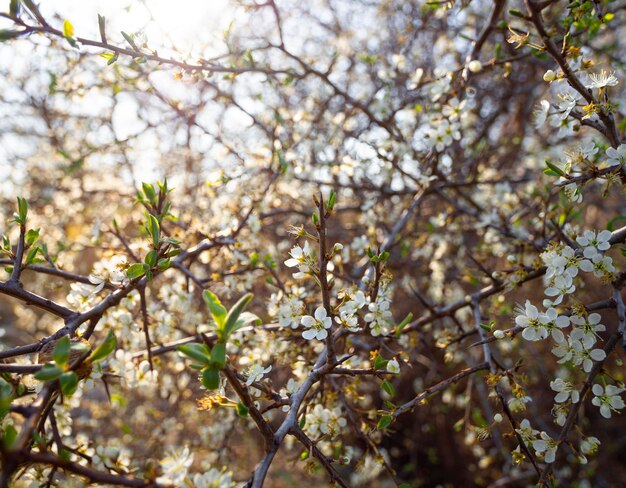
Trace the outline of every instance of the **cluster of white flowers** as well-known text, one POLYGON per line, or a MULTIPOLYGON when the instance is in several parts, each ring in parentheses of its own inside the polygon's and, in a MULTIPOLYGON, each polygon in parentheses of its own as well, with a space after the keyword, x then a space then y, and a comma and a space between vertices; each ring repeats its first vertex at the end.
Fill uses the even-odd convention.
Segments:
MULTIPOLYGON (((520 436, 526 445, 534 450, 537 457, 547 463, 551 463, 555 461, 556 454, 558 447, 558 442, 549 436, 546 432, 533 429, 528 419, 523 419, 516 431, 520 436)), ((519 454, 522 446, 518 446, 513 454, 519 454)))
POLYGON ((95 454, 91 457, 95 467, 110 469, 123 472, 127 471, 130 466, 130 458, 131 452, 127 449, 121 448, 117 446, 107 445, 98 445, 95 449, 95 454))
POLYGON ((557 244, 552 246, 541 254, 541 258, 546 266, 545 280, 547 285, 546 290, 546 295, 554 298, 544 300, 544 306, 548 307, 554 305, 560 304, 563 300, 564 296, 572 293, 577 289, 573 283, 573 278, 578 275, 580 259, 572 248, 561 244, 557 244))
POLYGON ((563 333, 560 329, 570 326, 570 319, 565 316, 559 316, 557 310, 551 307, 547 309, 545 313, 540 313, 536 306, 532 305, 528 299, 524 308, 519 308, 515 321, 517 325, 524 328, 522 335, 526 340, 535 341, 546 339, 550 334, 556 343, 560 343, 564 341, 565 337, 563 333))
POLYGON ((232 472, 215 468, 210 468, 201 474, 199 473, 192 476, 193 488, 230 488, 236 485, 232 478, 232 472))
POLYGON ((587 272, 591 272, 597 277, 610 277, 615 271, 611 257, 602 254, 610 248, 610 244, 611 232, 607 230, 602 231, 596 235, 593 231, 586 230, 582 235, 576 239, 577 243, 583 248, 583 255, 586 259, 582 260, 579 265, 581 270, 587 272))
POLYGON ((576 287, 574 280, 580 270, 592 273, 597 277, 605 279, 610 279, 615 271, 611 257, 602 254, 610 248, 611 231, 605 230, 597 234, 593 231, 586 230, 582 235, 576 238, 576 242, 582 247, 582 257, 571 246, 560 244, 554 244, 541 254, 541 258, 546 266, 545 282, 547 286, 545 292, 550 299, 544 299, 544 306, 548 307, 561 304, 565 296, 574 293, 576 287))
POLYGON ((369 303, 368 308, 369 312, 365 315, 364 319, 369 325, 372 336, 376 336, 389 334, 393 326, 392 315, 390 308, 390 300, 382 293, 379 294, 375 302, 369 303))
POLYGON ((97 302, 97 294, 104 285, 104 283, 101 284, 100 288, 91 285, 80 283, 72 283, 70 286, 70 292, 66 298, 68 305, 79 311, 83 312, 95 306, 97 302))
POLYGON ((97 286, 97 290, 100 291, 107 282, 116 286, 124 285, 129 281, 126 275, 126 269, 128 266, 127 258, 123 255, 115 255, 110 258, 101 260, 95 263, 92 272, 89 276, 90 282, 97 286))
MULTIPOLYGON (((548 299, 544 300, 545 312, 541 311, 527 299, 524 307, 519 307, 515 319, 516 325, 523 328, 522 336, 527 340, 536 341, 552 338, 556 345, 552 350, 559 364, 569 363, 574 366, 581 366, 584 372, 589 373, 596 362, 606 359, 606 351, 595 347, 600 333, 606 330, 601 315, 576 308, 571 315, 560 315, 556 308, 576 289, 575 280, 580 270, 605 279, 610 277, 614 270, 611 258, 603 254, 610 249, 611 232, 607 230, 597 233, 587 229, 575 239, 580 248, 577 252, 572 247, 561 244, 552 245, 540 255, 546 267, 545 283, 548 299)), ((552 412, 557 425, 564 426, 571 405, 581 401, 580 392, 575 383, 566 379, 567 371, 549 383, 556 393, 552 412)), ((538 457, 549 463, 554 461, 558 444, 546 433, 533 430, 526 419, 517 431, 534 450, 538 457)), ((625 407, 621 394, 626 388, 611 385, 604 387, 596 383, 592 389, 594 396, 592 403, 600 408, 601 415, 609 419, 611 412, 620 410, 625 407)), ((586 455, 595 451, 598 444, 592 439, 587 442, 578 457, 581 463, 587 463, 586 455)), ((590 146, 581 148, 588 156, 595 150, 590 146)))
POLYGON ((347 425, 346 419, 342 416, 340 407, 326 408, 320 404, 316 404, 314 408, 307 412, 304 430, 310 437, 315 438, 322 435, 328 435, 332 438, 339 434, 347 425))
POLYGON ((437 122, 433 121, 427 126, 426 138, 424 142, 433 149, 440 153, 454 142, 461 139, 460 124, 455 121, 451 121, 447 118, 443 118, 437 122))
POLYGON ((273 294, 271 298, 272 303, 277 304, 269 312, 276 317, 281 326, 286 327, 297 328, 305 309, 304 301, 298 296, 294 294, 289 294, 281 298, 279 298, 277 294, 273 294))
POLYGON ((556 356, 560 358, 557 362, 561 365, 570 361, 573 366, 578 366, 582 365, 583 371, 587 373, 591 371, 594 361, 603 361, 606 357, 606 352, 602 349, 597 349, 585 348, 582 342, 579 340, 574 339, 570 336, 567 341, 562 342, 552 349, 552 353, 556 356))
MULTIPOLYGON (((569 200, 580 204, 583 200, 582 187, 575 183, 569 182, 571 178, 595 172, 599 169, 618 167, 623 166, 626 161, 626 144, 621 144, 616 148, 610 147, 605 150, 605 157, 597 156, 600 149, 592 140, 573 147, 573 149, 564 151, 566 158, 560 161, 552 163, 565 174, 559 177, 556 183, 564 186, 565 194, 569 200)), ((544 121, 550 107, 550 103, 544 100, 540 108, 536 113, 537 121, 544 121)))
POLYGON ((352 332, 356 332, 360 330, 359 323, 358 311, 366 305, 367 299, 362 290, 354 290, 345 294, 346 301, 339 308, 339 315, 334 319, 337 323, 342 325, 352 332))
POLYGON ((70 286, 70 292, 66 298, 69 305, 80 311, 85 311, 93 307, 98 301, 97 296, 107 283, 117 286, 122 285, 128 282, 125 272, 127 264, 125 256, 116 255, 108 259, 104 259, 94 264, 93 272, 88 276, 91 284, 81 283, 72 283, 70 286))
POLYGON ((138 363, 133 359, 133 353, 119 349, 115 352, 115 356, 110 361, 110 365, 111 369, 121 376, 126 384, 130 388, 155 388, 158 374, 157 369, 151 370, 148 360, 143 360, 138 363))

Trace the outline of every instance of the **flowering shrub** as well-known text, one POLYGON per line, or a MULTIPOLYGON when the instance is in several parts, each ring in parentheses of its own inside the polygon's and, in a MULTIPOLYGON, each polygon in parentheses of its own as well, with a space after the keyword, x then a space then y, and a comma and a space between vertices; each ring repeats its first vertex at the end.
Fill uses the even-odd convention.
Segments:
POLYGON ((1 17, 2 152, 0 277, 0 486, 77 486, 98 485, 199 487, 264 486, 587 486, 619 484, 626 473, 622 462, 626 309, 624 302, 626 120, 621 111, 625 17, 615 2, 434 2, 390 0, 378 2, 235 2, 224 8, 219 37, 201 32, 188 47, 178 46, 173 30, 153 36, 153 22, 140 31, 118 33, 111 27, 130 18, 104 12, 74 24, 60 6, 12 0, 1 17))

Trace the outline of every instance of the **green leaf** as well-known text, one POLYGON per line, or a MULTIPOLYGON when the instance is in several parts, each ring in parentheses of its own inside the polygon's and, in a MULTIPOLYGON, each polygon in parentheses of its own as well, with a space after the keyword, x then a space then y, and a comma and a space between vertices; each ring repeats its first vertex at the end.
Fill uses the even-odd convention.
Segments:
POLYGON ((148 183, 142 182, 142 188, 144 193, 146 197, 150 203, 156 203, 156 192, 153 185, 148 183))
POLYGON ((207 366, 210 364, 211 360, 209 351, 206 345, 198 343, 190 343, 177 346, 176 349, 183 354, 207 366))
POLYGON ((64 372, 60 368, 53 364, 48 363, 43 366, 34 376, 35 379, 42 381, 48 381, 56 379, 64 372))
POLYGON ((29 229, 25 236, 25 240, 26 244, 31 245, 39 239, 40 229, 29 229))
POLYGON ((0 399, 4 399, 8 398, 12 395, 13 391, 13 386, 12 388, 11 384, 1 377, 0 378, 0 399))
POLYGON ((0 29, 0 42, 7 41, 14 39, 15 39, 24 33, 22 31, 6 29, 0 29))
POLYGON ((105 358, 115 349, 116 345, 116 338, 112 330, 110 328, 104 340, 91 354, 88 359, 91 362, 97 362, 105 358))
POLYGON ((557 166, 547 161, 545 161, 546 166, 552 171, 555 173, 560 176, 565 176, 565 173, 557 166))
POLYGON ((144 262, 150 266, 150 267, 154 267, 156 265, 157 261, 157 251, 155 250, 151 250, 146 256, 144 260, 144 262))
POLYGON ((393 419, 391 416, 387 415, 382 415, 377 424, 377 429, 379 430, 383 430, 385 429, 392 423, 393 419))
POLYGON ((124 38, 133 49, 137 51, 139 50, 135 43, 133 37, 134 37, 131 33, 130 35, 122 31, 121 33, 124 38))
POLYGON ((14 214, 14 220, 21 225, 25 225, 27 217, 28 211, 28 205, 27 200, 21 197, 17 197, 18 208, 18 212, 16 216, 14 214))
POLYGON ((107 64, 107 65, 111 65, 115 63, 119 58, 119 54, 120 53, 116 52, 108 59, 107 64))
POLYGON ((10 16, 15 18, 18 17, 20 10, 20 0, 10 0, 10 11, 9 9, 10 16))
POLYGON ((335 191, 331 189, 328 201, 326 205, 326 208, 330 211, 332 211, 336 202, 336 199, 337 195, 335 191))
POLYGON ((3 430, 2 435, 2 442, 4 449, 8 450, 12 448, 17 437, 17 431, 12 424, 8 424, 3 430))
POLYGON ((387 392, 391 397, 395 396, 395 390, 393 386, 389 381, 385 380, 384 380, 381 385, 381 386, 385 392, 387 392))
MULTIPOLYGON (((0 377, 0 422, 2 421, 9 411, 11 403, 13 399, 13 389, 12 385, 0 377)), ((20 384, 23 390, 23 385, 20 384)))
POLYGON ((98 14, 98 19, 99 31, 101 38, 102 43, 107 43, 107 41, 105 29, 105 17, 98 14))
POLYGON ((249 410, 243 403, 239 402, 238 401, 237 408, 237 415, 244 418, 248 416, 249 412, 249 410))
POLYGON ((619 222, 626 222, 626 215, 618 215, 610 220, 607 224, 606 229, 612 232, 615 230, 615 224, 619 222))
POLYGON ((71 344, 70 338, 66 335, 59 339, 56 344, 53 351, 53 360, 60 368, 66 365, 68 361, 70 352, 71 344))
POLYGON ((80 354, 84 354, 88 352, 90 349, 88 345, 82 342, 72 342, 71 345, 70 349, 74 351, 78 351, 80 354))
POLYGON ((380 370, 385 368, 388 362, 389 361, 385 359, 379 354, 377 354, 374 360, 373 366, 375 370, 380 370))
POLYGON ((220 369, 224 367, 226 363, 226 343, 218 343, 213 346, 211 353, 211 363, 219 367, 220 369))
POLYGON ((399 334, 403 328, 411 322, 413 318, 413 315, 410 311, 400 324, 398 324, 395 328, 395 334, 399 334))
POLYGON ((208 290, 205 290, 203 294, 203 298, 209 309, 214 321, 218 327, 218 329, 222 329, 227 315, 227 311, 218 298, 215 294, 208 290))
POLYGON ((174 238, 162 238, 159 242, 171 244, 175 246, 179 246, 180 245, 180 241, 174 238))
POLYGON ((39 246, 35 246, 30 248, 26 256, 25 261, 26 265, 32 264, 35 260, 36 256, 39 251, 39 246))
POLYGON ((279 165, 280 166, 279 170, 281 174, 285 174, 288 168, 288 164, 285 158, 284 153, 283 151, 279 149, 276 153, 277 157, 278 157, 279 165))
POLYGON ((78 383, 78 378, 77 374, 73 371, 69 371, 61 375, 60 379, 61 391, 66 395, 72 395, 76 391, 78 383))
POLYGON ((242 326, 237 324, 240 316, 247 305, 253 299, 254 295, 250 293, 247 293, 231 308, 226 319, 226 323, 224 328, 225 340, 235 330, 242 326))
POLYGON ((248 312, 243 312, 240 316, 239 320, 236 322, 235 326, 230 329, 226 330, 226 339, 235 332, 241 328, 249 324, 258 325, 262 325, 262 320, 256 315, 252 313, 248 312))
POLYGON ((152 238, 154 248, 157 249, 160 241, 160 228, 158 220, 155 216, 150 214, 147 219, 149 219, 147 229, 152 238))
POLYGON ((74 28, 70 21, 66 18, 63 23, 63 35, 66 37, 72 37, 74 34, 74 28))
POLYGON ((169 268, 172 264, 172 262, 168 259, 159 259, 158 264, 157 262, 157 267, 159 271, 163 271, 169 268))
POLYGON ((210 367, 203 370, 201 374, 201 381, 207 390, 212 391, 218 389, 220 385, 219 369, 212 367, 210 367))
POLYGON ((131 280, 137 279, 145 274, 144 265, 141 263, 135 263, 128 268, 126 272, 127 277, 131 280))

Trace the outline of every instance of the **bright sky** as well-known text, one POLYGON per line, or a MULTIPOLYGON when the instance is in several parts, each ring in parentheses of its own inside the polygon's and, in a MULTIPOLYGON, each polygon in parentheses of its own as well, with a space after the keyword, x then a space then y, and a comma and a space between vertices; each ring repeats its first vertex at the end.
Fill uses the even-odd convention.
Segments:
MULTIPOLYGON (((208 51, 213 46, 220 48, 222 44, 211 40, 221 40, 224 32, 233 18, 233 11, 226 0, 39 0, 38 4, 43 15, 52 26, 62 30, 63 19, 68 19, 74 27, 75 36, 99 40, 98 13, 106 18, 106 29, 109 42, 125 46, 121 32, 134 33, 141 30, 146 34, 150 48, 157 49, 161 56, 195 60, 197 48, 202 47, 204 57, 217 53, 208 51), (173 45, 182 54, 173 54, 167 51, 173 45)), ((114 117, 117 135, 122 139, 136 132, 140 124, 136 124, 137 103, 130 97, 121 96, 114 117)), ((32 43, 0 44, 0 63, 16 75, 29 64, 23 61, 31 59, 32 43)), ((2 167, 5 159, 3 145, 8 144, 13 152, 27 145, 26 141, 7 135, 0 135, 0 172, 7 169, 2 167)), ((153 159, 154 143, 142 152, 137 163, 147 169, 147 162, 153 159)), ((98 100, 81 100, 77 107, 82 111, 97 110, 98 100)), ((9 0, 0 0, 0 11, 9 12, 9 0)), ((179 83, 166 83, 169 90, 175 92, 177 88, 184 89, 179 83)), ((0 177, 0 191, 6 190, 7 183, 0 177)), ((1 20, 0 28, 11 27, 9 21, 1 20)), ((6 96, 11 94, 7 91, 11 87, 1 86, 6 96)), ((48 78, 47 68, 42 70, 41 76, 48 78)))
POLYGON ((97 13, 107 18, 107 35, 112 39, 119 38, 120 30, 129 33, 144 29, 149 41, 157 47, 169 44, 168 40, 172 41, 176 46, 185 51, 193 49, 194 44, 208 39, 213 36, 219 37, 228 24, 227 8, 228 0, 82 0, 40 1, 40 8, 45 17, 50 18, 55 13, 70 20, 74 26, 77 36, 99 39, 97 13))

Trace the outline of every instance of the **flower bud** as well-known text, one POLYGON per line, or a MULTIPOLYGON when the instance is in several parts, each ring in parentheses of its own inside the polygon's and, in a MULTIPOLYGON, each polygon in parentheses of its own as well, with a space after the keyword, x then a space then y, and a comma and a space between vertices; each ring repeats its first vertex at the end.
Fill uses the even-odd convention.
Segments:
POLYGON ((556 73, 552 70, 547 70, 543 76, 544 81, 550 83, 556 79, 556 73))
POLYGON ((473 60, 468 63, 468 67, 469 71, 473 73, 477 73, 481 71, 482 69, 482 63, 478 60, 473 60))

